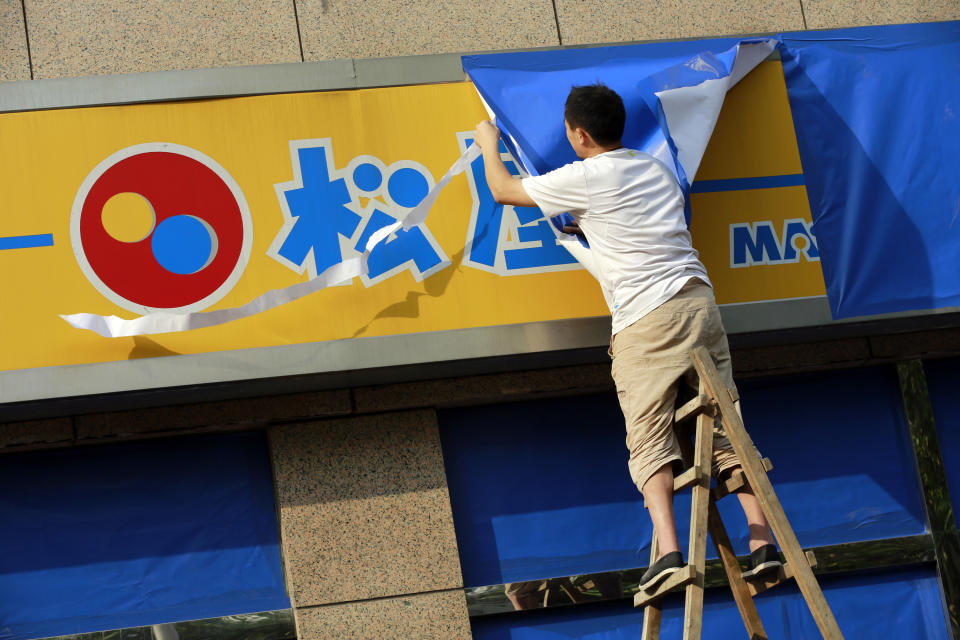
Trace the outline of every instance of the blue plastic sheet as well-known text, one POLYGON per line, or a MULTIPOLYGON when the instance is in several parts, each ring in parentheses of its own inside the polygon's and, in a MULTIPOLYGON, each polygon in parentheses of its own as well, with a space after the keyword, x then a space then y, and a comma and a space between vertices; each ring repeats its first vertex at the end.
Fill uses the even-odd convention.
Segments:
POLYGON ((787 89, 792 110, 829 300, 834 317, 842 317, 960 305, 960 179, 960 21, 783 34, 781 50, 787 89))
MULTIPOLYGON (((623 420, 615 394, 569 398, 562 403, 539 401, 441 411, 441 438, 465 585, 475 586, 645 566, 648 562, 651 525, 627 470, 623 420)), ((917 534, 925 530, 921 500, 900 403, 896 371, 886 367, 748 382, 740 385, 745 420, 756 444, 774 463, 771 479, 802 545, 812 546, 917 534)), ((742 512, 734 499, 718 503, 736 549, 746 554, 748 533, 742 512)), ((676 500, 678 531, 682 541, 688 535, 689 492, 680 492, 676 500)))
POLYGON ((0 472, 0 639, 34 638, 291 607, 283 585, 267 447, 264 434, 252 433, 92 447, 30 454, 5 459, 0 472))
MULTIPOLYGON (((950 636, 936 576, 932 568, 914 568, 840 577, 822 577, 820 582, 841 630, 848 640, 883 638, 908 638, 912 640, 948 640, 950 636)), ((511 615, 474 619, 471 624, 475 640, 629 640, 641 637, 643 613, 633 608, 629 599, 600 605, 525 612, 521 615, 511 615)), ((769 637, 784 640, 807 640, 821 637, 798 590, 791 582, 755 599, 760 616, 769 637)), ((745 637, 743 625, 728 589, 720 588, 706 591, 704 606, 704 637, 713 640, 740 640, 745 637)), ((665 602, 660 637, 678 638, 682 635, 683 595, 669 597, 665 602)))
POLYGON ((731 49, 739 41, 732 38, 692 42, 679 42, 650 45, 632 45, 556 51, 492 54, 463 56, 462 65, 486 103, 496 115, 498 126, 516 141, 521 161, 530 173, 538 175, 577 159, 565 136, 563 124, 563 106, 571 86, 603 82, 622 95, 627 113, 627 122, 623 138, 625 146, 642 149, 661 144, 665 139, 658 115, 651 76, 675 69, 680 82, 694 83, 709 76, 713 66, 707 66, 703 72, 682 64, 700 54, 717 59, 721 68, 732 63, 731 49), (647 80, 643 91, 639 85, 641 80, 647 80))
POLYGON ((925 366, 929 391, 933 408, 940 453, 942 459, 955 519, 960 513, 960 421, 957 414, 955 402, 957 390, 960 386, 960 360, 949 359, 937 361, 926 361, 925 366))
MULTIPOLYGON (((678 42, 542 52, 490 54, 463 57, 461 63, 505 134, 505 143, 529 174, 538 175, 578 159, 566 139, 563 117, 564 103, 571 86, 602 82, 622 96, 627 117, 622 140, 625 146, 647 152, 663 162, 673 173, 686 196, 730 84, 758 63, 774 48, 774 41, 767 39, 716 39, 692 42, 678 42), (673 91, 669 101, 662 94, 673 91), (685 96, 678 100, 677 90, 685 96), (706 81, 723 81, 720 85, 706 81)), ((552 219, 558 230, 570 220, 567 213, 552 219)), ((690 213, 687 197, 687 218, 690 213)))

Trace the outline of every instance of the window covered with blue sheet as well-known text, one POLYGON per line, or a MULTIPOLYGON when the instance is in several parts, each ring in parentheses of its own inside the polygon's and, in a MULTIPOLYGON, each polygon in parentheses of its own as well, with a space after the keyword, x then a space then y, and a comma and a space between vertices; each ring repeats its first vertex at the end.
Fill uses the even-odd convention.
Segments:
POLYGON ((926 362, 925 366, 929 391, 933 407, 940 452, 946 477, 954 514, 960 513, 960 418, 957 414, 955 403, 956 392, 960 385, 960 360, 950 359, 945 360, 926 362))
POLYGON ((262 433, 242 433, 69 449, 4 458, 0 472, 0 639, 32 638, 277 609, 290 607, 283 583, 266 439, 262 433))
MULTIPOLYGON (((652 528, 627 471, 623 419, 614 393, 441 411, 441 436, 465 583, 467 587, 646 566, 652 528)), ((925 521, 894 368, 883 367, 741 382, 740 387, 746 426, 763 454, 775 464, 770 477, 802 545, 813 546, 895 537, 924 533, 925 521)), ((718 503, 736 550, 746 554, 748 534, 745 521, 735 499, 718 503)), ((688 536, 689 492, 681 492, 676 499, 678 531, 682 541, 688 536)))

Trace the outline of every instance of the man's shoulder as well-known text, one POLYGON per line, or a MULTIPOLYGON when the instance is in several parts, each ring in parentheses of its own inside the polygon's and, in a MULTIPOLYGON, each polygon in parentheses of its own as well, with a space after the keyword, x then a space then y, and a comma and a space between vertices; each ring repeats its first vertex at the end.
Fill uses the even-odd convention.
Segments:
POLYGON ((636 177, 641 175, 646 176, 657 175, 661 180, 672 183, 678 182, 673 171, 660 159, 653 155, 643 151, 627 148, 623 148, 596 158, 604 158, 600 162, 589 167, 588 171, 601 173, 614 172, 625 177, 632 176, 636 177))
POLYGON ((558 167, 536 176, 528 176, 528 179, 536 181, 551 181, 568 179, 578 176, 582 176, 585 171, 584 160, 577 160, 558 167))

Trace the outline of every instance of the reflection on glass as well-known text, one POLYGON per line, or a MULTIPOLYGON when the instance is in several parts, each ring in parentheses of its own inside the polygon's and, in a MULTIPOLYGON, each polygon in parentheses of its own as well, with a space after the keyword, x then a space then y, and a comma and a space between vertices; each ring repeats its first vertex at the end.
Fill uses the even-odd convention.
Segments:
POLYGON ((581 576, 563 577, 504 584, 504 593, 515 611, 580 603, 590 601, 618 598, 622 596, 622 574, 617 572, 581 576))
POLYGON ((287 609, 249 614, 243 614, 223 617, 128 628, 64 636, 60 636, 57 640, 297 640, 292 610, 287 609))
MULTIPOLYGON (((475 617, 515 611, 630 598, 637 592, 640 579, 646 567, 641 568, 566 577, 558 577, 469 588, 465 590, 469 615, 475 617)), ((897 567, 931 563, 935 560, 934 536, 927 534, 824 546, 812 548, 818 562, 813 571, 818 575, 897 567)), ((709 560, 705 568, 705 584, 706 588, 727 587, 727 579, 720 560, 709 560)), ((742 567, 747 567, 748 557, 739 558, 742 567)), ((958 538, 957 553, 960 558, 960 538, 958 538)))

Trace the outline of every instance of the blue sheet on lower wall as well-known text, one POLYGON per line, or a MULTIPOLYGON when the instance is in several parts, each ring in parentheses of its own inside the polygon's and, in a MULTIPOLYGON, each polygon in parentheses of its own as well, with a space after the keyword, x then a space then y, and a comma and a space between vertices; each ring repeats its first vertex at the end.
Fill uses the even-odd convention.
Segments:
POLYGON ((34 638, 291 607, 282 576, 266 438, 261 432, 99 446, 5 457, 0 473, 0 639, 34 638))
POLYGON ((929 391, 933 408, 939 447, 955 517, 960 520, 956 514, 960 514, 960 422, 954 404, 956 390, 960 387, 960 360, 949 359, 924 362, 927 378, 929 391))
MULTIPOLYGON (((623 419, 614 393, 449 410, 440 412, 441 437, 464 580, 468 587, 646 566, 652 526, 628 474, 623 419)), ((893 366, 751 381, 740 385, 745 421, 755 443, 774 463, 771 479, 802 545, 811 546, 920 534, 925 530, 920 494, 900 402, 898 381, 893 366)), ((744 517, 734 498, 718 503, 736 550, 746 554, 748 533, 744 517)), ((681 541, 688 535, 690 492, 681 492, 676 499, 676 518, 681 541)))
MULTIPOLYGON (((914 568, 837 577, 823 577, 819 581, 846 640, 863 640, 881 638, 901 638, 913 640, 946 640, 950 638, 937 579, 932 568, 914 568)), ((633 609, 630 599, 603 604, 533 611, 472 619, 474 640, 627 640, 641 637, 643 611, 633 609)), ((755 601, 768 637, 783 640, 807 640, 821 637, 799 591, 791 583, 760 595, 755 601)), ((716 588, 707 591, 704 604, 703 637, 712 640, 741 640, 745 635, 741 619, 728 589, 716 588)), ((679 638, 682 634, 683 594, 669 597, 664 608, 660 637, 679 638)))

